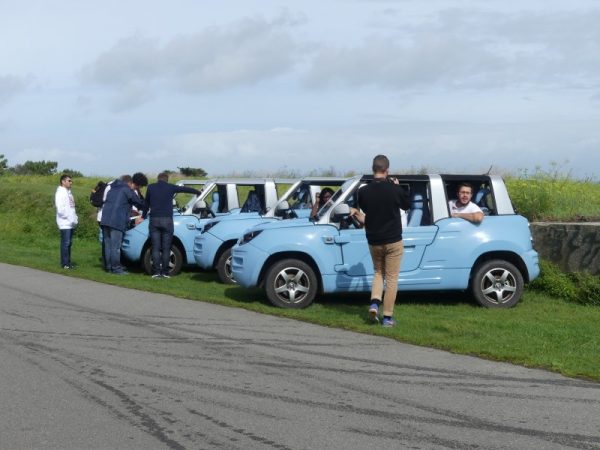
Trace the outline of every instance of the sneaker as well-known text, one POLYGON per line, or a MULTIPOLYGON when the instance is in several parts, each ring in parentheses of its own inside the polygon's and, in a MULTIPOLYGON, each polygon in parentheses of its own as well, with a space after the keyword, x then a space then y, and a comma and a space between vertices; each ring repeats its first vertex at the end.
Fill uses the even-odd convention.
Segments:
POLYGON ((369 309, 368 314, 369 320, 374 323, 378 323, 379 321, 379 307, 377 303, 372 303, 369 309))
POLYGON ((153 274, 151 277, 151 278, 156 279, 157 279, 161 278, 161 275, 159 274, 153 274))
POLYGON ((382 322, 382 326, 385 327, 393 327, 396 325, 396 321, 392 318, 384 318, 382 322))
POLYGON ((120 271, 113 271, 112 274, 117 275, 128 275, 129 273, 128 271, 122 270, 120 271))
POLYGON ((162 274, 161 277, 164 278, 171 278, 170 275, 166 274, 162 274))
POLYGON ((66 270, 70 270, 74 268, 73 267, 69 265, 64 265, 62 268, 62 269, 66 270))

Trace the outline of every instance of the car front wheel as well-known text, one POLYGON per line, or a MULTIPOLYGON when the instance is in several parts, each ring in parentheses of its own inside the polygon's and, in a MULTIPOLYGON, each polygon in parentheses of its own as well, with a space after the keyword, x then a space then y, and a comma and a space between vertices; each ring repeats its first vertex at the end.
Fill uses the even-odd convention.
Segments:
MULTIPOLYGON (((181 271, 183 264, 183 256, 181 251, 176 245, 172 245, 171 248, 169 263, 169 275, 177 275, 181 271)), ((153 274, 152 261, 152 247, 148 246, 144 253, 142 262, 143 268, 147 274, 151 275, 153 274)))
POLYGON ((275 263, 267 271, 265 285, 266 294, 269 300, 273 305, 284 308, 303 308, 309 306, 315 298, 317 292, 318 282, 314 270, 306 263, 302 261, 294 259, 287 259, 275 263))
POLYGON ((478 266, 471 281, 471 290, 477 302, 484 307, 493 308, 508 308, 513 306, 518 302, 522 295, 524 287, 524 282, 521 272, 512 264, 506 261, 500 260, 492 260, 485 262, 478 266))
POLYGON ((219 258, 217 262, 216 266, 218 277, 221 282, 225 284, 236 284, 236 281, 233 279, 231 267, 232 252, 232 248, 230 247, 223 252, 219 258))

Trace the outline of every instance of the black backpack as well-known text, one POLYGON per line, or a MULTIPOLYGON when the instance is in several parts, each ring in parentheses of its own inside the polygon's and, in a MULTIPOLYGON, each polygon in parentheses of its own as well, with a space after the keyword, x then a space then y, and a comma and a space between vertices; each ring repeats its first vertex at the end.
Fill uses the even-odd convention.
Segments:
POLYGON ((95 188, 92 191, 90 195, 90 203, 95 207, 99 208, 103 206, 104 193, 107 185, 108 184, 102 181, 99 181, 95 188))

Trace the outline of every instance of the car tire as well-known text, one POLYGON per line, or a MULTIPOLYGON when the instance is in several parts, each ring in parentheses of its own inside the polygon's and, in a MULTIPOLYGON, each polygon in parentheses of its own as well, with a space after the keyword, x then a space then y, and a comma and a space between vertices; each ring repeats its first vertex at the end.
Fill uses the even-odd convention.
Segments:
POLYGON ((220 256, 217 261, 216 266, 218 277, 221 283, 226 284, 236 284, 236 281, 233 279, 231 267, 232 247, 228 247, 220 256))
POLYGON ((476 269, 471 281, 471 290, 475 299, 480 305, 490 308, 506 308, 513 307, 521 298, 524 288, 524 283, 522 273, 512 264, 503 260, 491 260, 482 263, 476 269))
MULTIPOLYGON (((182 268, 183 264, 183 255, 181 251, 177 245, 171 245, 170 266, 169 275, 175 275, 179 274, 182 268)), ((142 263, 143 268, 145 272, 149 275, 153 275, 152 260, 152 247, 148 246, 144 252, 142 263)))
POLYGON ((284 308, 304 308, 310 305, 316 297, 318 282, 315 272, 310 265, 300 260, 294 259, 286 259, 275 263, 268 269, 265 281, 265 288, 266 294, 269 300, 273 305, 284 308))

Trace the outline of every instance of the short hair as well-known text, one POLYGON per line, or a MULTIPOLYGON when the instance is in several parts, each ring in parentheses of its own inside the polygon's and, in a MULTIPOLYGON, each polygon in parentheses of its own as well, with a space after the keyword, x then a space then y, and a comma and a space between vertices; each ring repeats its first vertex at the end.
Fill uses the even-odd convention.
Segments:
POLYGON ((157 178, 158 180, 168 182, 169 176, 168 172, 162 172, 158 174, 157 178))
POLYGON ((122 175, 120 178, 121 181, 125 183, 129 183, 132 182, 132 177, 129 175, 122 175))
POLYGON ((138 172, 133 174, 132 179, 133 183, 140 187, 144 187, 148 185, 148 180, 146 176, 142 173, 138 172))
POLYGON ((389 159, 384 155, 379 155, 375 156, 373 160, 372 169, 374 173, 380 173, 384 172, 389 169, 389 159))
POLYGON ((460 191, 462 187, 468 187, 471 191, 472 194, 474 190, 472 185, 470 183, 466 182, 461 182, 457 187, 456 192, 458 192, 460 191))
POLYGON ((60 178, 59 184, 60 183, 62 186, 62 182, 66 179, 69 178, 73 178, 70 175, 66 174, 63 173, 60 178))

